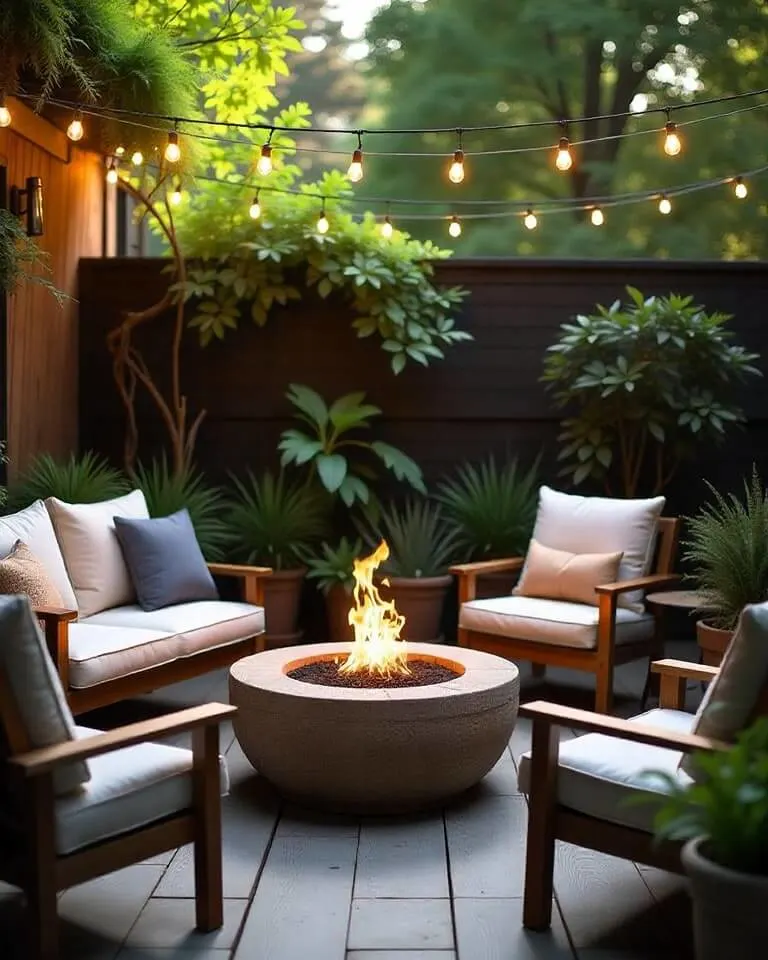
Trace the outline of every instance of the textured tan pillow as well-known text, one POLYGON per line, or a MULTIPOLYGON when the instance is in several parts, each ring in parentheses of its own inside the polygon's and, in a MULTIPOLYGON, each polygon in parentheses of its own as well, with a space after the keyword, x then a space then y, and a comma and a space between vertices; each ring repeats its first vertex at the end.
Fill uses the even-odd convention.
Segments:
POLYGON ((51 579, 42 563, 20 539, 15 544, 9 555, 0 561, 0 594, 25 594, 29 599, 32 607, 63 607, 64 603, 61 594, 51 579))
POLYGON ((594 590, 597 585, 614 582, 618 579, 618 573, 623 554, 619 552, 600 554, 576 554, 547 547, 532 538, 529 546, 524 570, 520 580, 512 592, 517 595, 570 601, 598 606, 599 600, 594 590))

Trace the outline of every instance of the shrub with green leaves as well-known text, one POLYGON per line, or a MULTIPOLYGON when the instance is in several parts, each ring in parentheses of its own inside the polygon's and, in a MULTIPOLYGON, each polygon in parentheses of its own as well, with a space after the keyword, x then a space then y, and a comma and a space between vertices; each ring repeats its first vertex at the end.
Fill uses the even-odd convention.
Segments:
POLYGON ((334 547, 325 541, 317 549, 302 551, 300 555, 308 570, 306 578, 315 580, 320 591, 326 595, 336 586, 342 586, 350 594, 354 584, 353 570, 355 560, 364 555, 364 547, 361 539, 352 540, 343 536, 334 547))
POLYGON ((444 575, 451 563, 455 562, 459 556, 459 532, 447 519, 440 505, 425 499, 408 498, 402 506, 395 503, 383 505, 372 515, 359 522, 359 526, 369 548, 374 551, 382 539, 386 540, 391 554, 382 566, 382 571, 397 577, 410 578, 434 577, 444 575))
POLYGON ((698 446, 722 441, 729 425, 744 421, 743 412, 733 400, 734 385, 760 373, 753 363, 759 357, 733 342, 733 334, 725 328, 729 315, 707 312, 691 298, 674 295, 646 298, 637 290, 628 286, 629 304, 616 301, 609 307, 598 306, 595 314, 577 316, 573 322, 562 325, 560 339, 547 350, 543 377, 558 407, 575 410, 562 423, 560 459, 565 463, 562 473, 577 485, 590 478, 629 498, 643 489, 657 494, 665 488, 683 459, 690 457, 698 446))
POLYGON ((413 460, 397 448, 380 441, 365 441, 356 432, 370 427, 370 420, 382 413, 378 407, 365 403, 365 393, 359 392, 344 395, 328 405, 317 392, 303 385, 291 384, 287 396, 296 409, 296 417, 308 425, 309 431, 290 429, 283 432, 279 445, 282 455, 282 464, 306 468, 309 472, 308 482, 316 479, 329 494, 338 495, 348 507, 356 502, 369 503, 373 495, 368 481, 376 478, 376 471, 371 464, 383 466, 397 478, 420 492, 426 492, 421 470, 413 460))
POLYGON ((129 481, 122 472, 110 466, 106 459, 97 455, 90 450, 78 457, 73 454, 63 462, 47 454, 39 455, 21 475, 10 483, 8 489, 8 505, 11 510, 20 510, 36 500, 54 497, 68 503, 92 503, 111 499, 127 493, 130 488, 129 481))
POLYGON ((691 566, 691 574, 706 603, 708 619, 717 627, 728 630, 734 629, 744 605, 768 601, 768 493, 755 467, 749 482, 745 480, 743 502, 734 494, 723 495, 708 483, 715 500, 703 506, 697 515, 688 519, 688 530, 683 545, 683 560, 691 566))

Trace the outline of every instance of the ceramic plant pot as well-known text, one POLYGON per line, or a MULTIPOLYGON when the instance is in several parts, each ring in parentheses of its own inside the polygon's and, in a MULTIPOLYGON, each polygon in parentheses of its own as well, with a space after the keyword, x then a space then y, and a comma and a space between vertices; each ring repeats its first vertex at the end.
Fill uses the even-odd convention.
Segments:
POLYGON ((267 649, 297 644, 302 638, 302 631, 298 629, 298 616, 302 589, 306 571, 304 567, 286 570, 276 570, 268 577, 264 578, 264 597, 266 640, 267 649))
POLYGON ((733 636, 733 631, 720 629, 712 626, 705 620, 700 620, 696 622, 697 641, 701 651, 701 660, 703 664, 711 666, 719 666, 723 656, 733 636))

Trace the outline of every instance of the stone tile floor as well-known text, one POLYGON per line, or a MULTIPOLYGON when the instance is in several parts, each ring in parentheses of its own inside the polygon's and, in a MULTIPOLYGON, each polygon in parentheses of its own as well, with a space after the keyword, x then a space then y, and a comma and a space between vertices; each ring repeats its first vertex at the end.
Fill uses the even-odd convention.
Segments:
MULTIPOLYGON (((223 803, 225 921, 222 930, 204 936, 195 932, 191 849, 185 847, 61 894, 62 960, 470 960, 684 960, 691 955, 690 909, 683 880, 663 872, 564 844, 558 846, 555 879, 556 906, 551 933, 526 933, 521 925, 526 816, 526 800, 517 792, 516 759, 529 747, 529 726, 520 720, 503 758, 478 788, 440 812, 421 817, 355 819, 322 815, 283 804, 250 767, 227 724, 222 731, 222 748, 228 760, 233 790, 223 803)), ((204 700, 227 700, 226 670, 164 690, 86 721, 106 727, 204 700)), ((523 699, 560 699, 590 707, 591 677, 551 670, 544 686, 524 679, 523 699)), ((23 905, 17 893, 0 885, 0 959, 23 960, 25 954, 20 935, 23 905)), ((645 662, 622 667, 617 671, 618 713, 636 714, 645 674, 645 662)), ((667 654, 693 660, 697 648, 686 642, 667 654)))

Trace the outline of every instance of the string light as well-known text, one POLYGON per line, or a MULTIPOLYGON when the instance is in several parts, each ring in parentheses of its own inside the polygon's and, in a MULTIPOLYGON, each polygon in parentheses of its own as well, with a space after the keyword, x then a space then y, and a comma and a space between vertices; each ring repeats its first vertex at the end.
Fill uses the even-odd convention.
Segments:
POLYGON ((658 207, 659 212, 663 215, 667 215, 671 213, 672 209, 672 205, 670 199, 665 195, 667 194, 662 194, 659 200, 658 207))
POLYGON ((453 160, 449 168, 448 175, 450 181, 455 184, 460 184, 465 179, 464 156, 462 145, 462 130, 457 130, 458 145, 453 155, 453 160))
POLYGON ((174 129, 168 133, 168 141, 165 148, 164 155, 164 159, 169 163, 176 163, 180 160, 181 154, 179 143, 178 130, 174 129))
POLYGON ((271 141, 274 132, 274 128, 270 130, 267 140, 261 149, 259 159, 257 165, 257 171, 260 175, 265 176, 269 175, 273 169, 271 141))
POLYGON ((600 207, 594 207, 591 212, 590 217, 592 225, 597 226, 601 226, 605 223, 605 218, 603 212, 600 207))
POLYGON ((573 159, 570 148, 570 141, 566 135, 567 129, 567 125, 565 121, 561 121, 561 127, 563 134, 560 138, 555 163, 556 169, 561 172, 566 172, 571 169, 573 163, 573 159))
POLYGON ((743 199, 747 197, 748 193, 748 189, 741 176, 736 176, 734 183, 734 193, 737 199, 743 199))
POLYGON ((454 238, 458 238, 462 232, 462 227, 460 222, 457 216, 453 215, 451 218, 448 229, 449 235, 454 238))
POLYGON ((352 155, 352 159, 347 171, 347 177, 353 183, 359 183, 363 178, 362 149, 362 136, 359 130, 357 134, 358 140, 358 144, 352 155))
POLYGON ((256 194, 249 208, 249 217, 253 220, 258 220, 261 215, 261 209, 259 201, 259 191, 257 190, 256 194))
POLYGON ((176 206, 180 205, 182 201, 182 194, 180 180, 179 182, 178 177, 175 181, 174 188, 173 192, 170 195, 169 201, 171 205, 176 206))
POLYGON ((676 124, 669 119, 669 110, 666 110, 667 120, 665 126, 665 136, 663 149, 666 155, 673 157, 680 154, 682 147, 682 143, 678 133, 676 124))
POLYGON ((0 91, 0 128, 4 128, 10 126, 12 118, 9 110, 6 104, 6 98, 4 93, 0 91))
POLYGON ((143 153, 139 150, 135 150, 131 157, 131 163, 137 167, 142 165, 144 160, 143 153))
POLYGON ((118 172, 116 160, 113 158, 110 160, 106 174, 106 182, 111 185, 118 183, 118 172))
POLYGON ((125 152, 125 147, 121 145, 115 148, 115 155, 120 158, 124 156, 125 152))
POLYGON ((523 221, 524 225, 528 230, 535 230, 538 224, 538 220, 536 216, 532 210, 528 209, 523 221))
POLYGON ((74 142, 80 141, 84 135, 84 128, 80 111, 76 111, 67 129, 66 134, 69 139, 74 142))
POLYGON ((325 201, 323 198, 320 217, 319 217, 316 225, 316 229, 319 234, 323 235, 327 233, 330 225, 325 210, 325 201))
POLYGON ((394 228, 390 218, 389 214, 385 215, 385 216, 380 228, 381 234, 384 239, 389 239, 392 237, 394 228))

